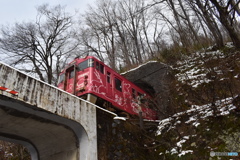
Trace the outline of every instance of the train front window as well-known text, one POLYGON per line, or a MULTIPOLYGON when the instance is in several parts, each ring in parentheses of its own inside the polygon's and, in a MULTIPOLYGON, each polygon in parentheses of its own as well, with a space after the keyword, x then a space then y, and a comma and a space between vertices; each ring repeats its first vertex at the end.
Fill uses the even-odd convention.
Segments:
POLYGON ((71 70, 69 73, 69 79, 73 78, 74 76, 74 70, 71 70))
POLYGON ((78 69, 80 71, 81 71, 89 67, 93 67, 94 65, 94 60, 93 59, 89 59, 87 60, 80 63, 79 62, 78 69))
POLYGON ((64 73, 60 75, 58 80, 58 84, 59 84, 64 81, 65 77, 65 74, 64 73))

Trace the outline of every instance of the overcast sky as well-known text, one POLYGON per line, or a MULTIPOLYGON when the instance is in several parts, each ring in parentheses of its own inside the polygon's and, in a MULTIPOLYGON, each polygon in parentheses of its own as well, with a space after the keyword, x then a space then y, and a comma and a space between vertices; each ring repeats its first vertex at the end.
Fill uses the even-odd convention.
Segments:
POLYGON ((66 11, 74 14, 76 9, 80 11, 80 13, 84 13, 84 11, 88 8, 88 4, 93 5, 96 0, 0 0, 0 25, 12 24, 16 22, 27 22, 31 20, 35 20, 36 14, 37 14, 36 9, 36 7, 45 3, 47 3, 51 6, 59 4, 64 5, 62 6, 66 5, 66 11))

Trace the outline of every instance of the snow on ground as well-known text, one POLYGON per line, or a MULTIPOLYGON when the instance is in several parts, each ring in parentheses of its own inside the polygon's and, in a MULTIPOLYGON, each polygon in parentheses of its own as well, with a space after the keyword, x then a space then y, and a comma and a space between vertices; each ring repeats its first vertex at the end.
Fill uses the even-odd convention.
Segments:
MULTIPOLYGON (((184 61, 178 62, 178 66, 176 69, 180 70, 180 74, 179 72, 176 76, 178 80, 189 85, 190 85, 195 88, 199 86, 200 84, 205 83, 209 83, 211 80, 206 77, 207 73, 209 73, 209 70, 203 64, 210 60, 217 59, 225 58, 225 54, 219 51, 214 51, 210 52, 199 52, 195 53, 190 56, 184 61)), ((218 68, 214 68, 214 71, 219 74, 223 74, 222 73, 218 68)))
MULTIPOLYGON (((182 112, 177 113, 170 117, 162 120, 159 122, 158 131, 156 132, 156 136, 160 136, 163 132, 165 133, 175 128, 180 124, 183 123, 197 127, 201 126, 200 120, 209 118, 211 116, 225 116, 229 114, 231 110, 235 110, 236 106, 234 106, 232 101, 236 97, 231 97, 217 101, 213 104, 199 105, 192 105, 190 109, 182 112), (181 118, 181 116, 187 117, 187 119, 183 121, 181 118)), ((206 62, 210 63, 217 60, 222 60, 226 58, 223 52, 219 51, 212 51, 210 52, 198 52, 193 54, 185 59, 185 61, 179 61, 175 69, 179 72, 176 75, 177 80, 194 88, 196 88, 204 83, 208 83, 212 81, 207 75, 212 71, 218 75, 224 75, 220 67, 208 68, 205 66, 206 62)), ((165 151, 165 153, 175 154, 176 154, 180 157, 188 153, 192 153, 192 150, 183 150, 183 145, 188 141, 190 137, 193 137, 197 135, 189 135, 178 139, 174 147, 170 149, 165 151)), ((231 48, 233 44, 229 43, 225 46, 231 48)), ((239 78, 239 73, 233 77, 235 78, 239 78)), ((206 130, 210 130, 207 127, 206 130)), ((165 154, 164 152, 159 154, 165 154)))
MULTIPOLYGON (((212 104, 207 104, 205 105, 200 106, 196 105, 192 105, 191 108, 191 109, 181 112, 175 114, 171 117, 161 120, 159 123, 157 134, 158 135, 160 135, 162 130, 165 129, 166 126, 172 124, 172 121, 177 120, 183 115, 186 114, 191 115, 188 120, 183 123, 187 123, 191 124, 191 123, 197 127, 197 126, 201 124, 196 121, 200 118, 203 119, 213 115, 213 109, 212 104)), ((233 97, 230 97, 228 98, 214 102, 217 107, 217 116, 222 115, 227 115, 231 112, 230 111, 236 108, 237 107, 232 104, 233 97)), ((178 122, 173 124, 177 125, 180 121, 177 121, 178 122)), ((174 125, 170 127, 174 129, 174 125)))
MULTIPOLYGON (((214 112, 213 109, 212 104, 208 104, 200 106, 196 105, 192 105, 190 109, 183 112, 179 112, 168 118, 164 119, 159 122, 158 130, 156 133, 157 136, 162 134, 163 129, 169 129, 166 131, 168 131, 175 128, 180 122, 182 123, 186 123, 193 126, 197 127, 202 124, 200 124, 199 120, 201 119, 205 119, 211 116, 214 116, 214 112), (180 117, 184 115, 189 115, 189 119, 184 122, 179 121, 180 117)), ((217 106, 216 111, 216 116, 225 115, 231 114, 230 113, 230 111, 236 108, 232 103, 232 102, 234 98, 230 97, 225 99, 217 101, 216 101, 214 105, 217 106)), ((182 150, 183 145, 190 137, 194 137, 194 135, 183 136, 176 144, 175 147, 170 150, 171 151, 166 151, 165 153, 178 154, 179 157, 184 155, 188 153, 192 153, 194 151, 190 150, 182 150)), ((162 154, 164 154, 163 153, 159 153, 162 154)))
POLYGON ((190 150, 185 150, 187 151, 183 151, 177 155, 180 157, 183 155, 187 154, 188 153, 192 153, 194 151, 190 150))

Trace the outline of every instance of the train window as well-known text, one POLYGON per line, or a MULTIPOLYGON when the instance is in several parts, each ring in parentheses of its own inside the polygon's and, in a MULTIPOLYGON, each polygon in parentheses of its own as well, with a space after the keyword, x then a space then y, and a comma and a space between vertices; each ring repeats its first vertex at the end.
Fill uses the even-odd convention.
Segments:
POLYGON ((71 70, 69 73, 69 79, 73 78, 74 76, 74 70, 71 70))
POLYGON ((115 78, 115 88, 120 91, 122 91, 122 81, 117 78, 115 78))
POLYGON ((138 101, 141 103, 145 103, 146 102, 145 95, 141 93, 138 92, 138 101))
POLYGON ((88 61, 86 61, 88 60, 84 61, 80 63, 79 62, 78 69, 80 71, 81 71, 87 68, 88 68, 88 61))
POLYGON ((96 69, 99 71, 103 74, 104 74, 104 67, 101 63, 97 62, 96 63, 96 69))
POLYGON ((60 75, 58 80, 58 84, 64 81, 65 77, 65 74, 64 73, 60 75))
POLYGON ((111 81, 111 73, 109 72, 107 72, 107 82, 110 83, 111 81))
POLYGON ((136 90, 132 88, 132 96, 135 100, 136 96, 136 90))
POLYGON ((87 60, 80 63, 79 62, 78 69, 80 71, 81 71, 89 67, 93 67, 94 65, 94 60, 93 59, 89 59, 87 60))
POLYGON ((99 71, 104 74, 104 67, 101 63, 100 65, 100 69, 99 67, 100 70, 99 71))
POLYGON ((96 61, 96 69, 99 70, 99 62, 96 61))

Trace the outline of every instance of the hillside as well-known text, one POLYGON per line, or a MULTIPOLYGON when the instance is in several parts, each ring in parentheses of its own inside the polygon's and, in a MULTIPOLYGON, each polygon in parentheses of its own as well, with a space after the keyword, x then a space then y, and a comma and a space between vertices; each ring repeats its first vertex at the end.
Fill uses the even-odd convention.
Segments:
POLYGON ((239 159, 236 155, 239 153, 228 153, 230 156, 215 156, 218 154, 227 154, 227 152, 240 152, 239 142, 240 144, 240 90, 240 51, 234 51, 231 47, 227 47, 223 50, 202 52, 198 52, 190 55, 179 61, 173 68, 177 81, 175 85, 176 90, 178 93, 176 97, 177 101, 183 106, 178 106, 181 111, 168 118, 161 120, 156 133, 156 138, 155 159, 184 159, 239 159))
MULTIPOLYGON (((174 65, 166 68, 171 68, 166 75, 171 75, 174 79, 168 79, 168 96, 167 100, 175 113, 169 113, 165 114, 165 118, 156 123, 156 128, 152 123, 149 127, 149 122, 145 122, 145 130, 140 130, 134 121, 127 121, 115 123, 113 130, 114 132, 108 140, 111 145, 108 149, 107 157, 117 159, 145 160, 146 159, 157 160, 161 159, 170 160, 178 159, 187 160, 218 159, 231 159, 235 160, 240 159, 237 155, 240 150, 239 144, 240 142, 240 67, 240 56, 239 52, 230 47, 227 47, 222 50, 213 50, 210 48, 206 51, 202 51, 194 53, 189 56, 185 56, 174 65), (229 156, 215 156, 218 154, 229 154, 229 156)), ((155 85, 167 81, 163 81, 164 78, 160 79, 158 74, 153 75, 156 77, 146 78, 142 73, 149 73, 146 68, 157 67, 156 62, 149 62, 131 71, 136 73, 124 73, 133 79, 139 79, 137 76, 143 77, 139 82, 153 84, 152 88, 157 92, 155 85)), ((158 66, 162 68, 162 64, 158 66)), ((152 71, 155 69, 149 69, 152 71)))

